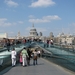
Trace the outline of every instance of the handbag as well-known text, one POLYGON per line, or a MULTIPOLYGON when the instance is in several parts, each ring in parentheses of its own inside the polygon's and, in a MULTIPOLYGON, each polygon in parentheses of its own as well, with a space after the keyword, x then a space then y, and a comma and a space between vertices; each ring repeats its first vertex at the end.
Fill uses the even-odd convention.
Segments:
POLYGON ((33 59, 36 60, 37 58, 37 56, 34 56, 33 59))

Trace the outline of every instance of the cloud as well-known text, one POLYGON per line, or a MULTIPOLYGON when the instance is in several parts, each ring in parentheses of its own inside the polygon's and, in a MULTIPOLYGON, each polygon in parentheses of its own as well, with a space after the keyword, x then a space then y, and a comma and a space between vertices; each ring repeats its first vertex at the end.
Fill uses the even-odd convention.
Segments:
POLYGON ((35 18, 35 16, 33 15, 29 15, 29 18, 35 18))
POLYGON ((75 26, 75 23, 71 23, 73 24, 70 24, 70 26, 75 26))
POLYGON ((7 19, 5 18, 0 18, 0 26, 6 27, 7 26, 15 25, 17 23, 13 23, 7 22, 7 19))
POLYGON ((18 21, 19 24, 23 24, 25 22, 21 21, 18 21))
POLYGON ((59 16, 55 15, 51 16, 50 14, 49 16, 45 16, 41 18, 43 19, 34 18, 30 18, 29 21, 29 22, 36 23, 45 23, 50 22, 54 20, 61 20, 61 18, 59 16))
POLYGON ((51 0, 39 0, 35 2, 31 2, 33 3, 28 7, 46 7, 51 6, 55 4, 56 3, 51 0))
POLYGON ((44 28, 37 28, 37 31, 41 32, 45 32, 48 31, 44 28))
POLYGON ((17 7, 18 5, 19 4, 11 0, 5 0, 5 2, 8 6, 13 7, 17 7))
POLYGON ((8 19, 4 18, 0 18, 0 22, 6 21, 8 19))
POLYGON ((27 27, 25 30, 29 31, 32 27, 27 27))
POLYGON ((8 22, 7 18, 0 18, 0 27, 4 27, 8 26, 19 25, 25 23, 23 21, 11 22, 13 23, 8 22))

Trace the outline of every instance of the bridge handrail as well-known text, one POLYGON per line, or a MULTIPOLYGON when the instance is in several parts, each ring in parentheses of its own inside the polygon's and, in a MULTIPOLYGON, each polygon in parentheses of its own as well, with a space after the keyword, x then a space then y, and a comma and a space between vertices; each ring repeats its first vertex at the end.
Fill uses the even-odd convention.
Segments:
MULTIPOLYGON (((61 53, 61 54, 56 53, 58 54, 56 54, 50 51, 46 48, 43 48, 41 45, 40 47, 49 52, 50 52, 51 55, 49 56, 57 57, 71 61, 75 64, 75 57, 74 52, 72 56, 71 54, 69 55, 70 54, 65 55, 61 53)), ((54 48, 54 47, 55 46, 51 47, 54 48)), ((62 51, 62 50, 61 49, 61 51, 62 51)), ((68 51, 67 50, 67 52, 68 52, 68 51)))

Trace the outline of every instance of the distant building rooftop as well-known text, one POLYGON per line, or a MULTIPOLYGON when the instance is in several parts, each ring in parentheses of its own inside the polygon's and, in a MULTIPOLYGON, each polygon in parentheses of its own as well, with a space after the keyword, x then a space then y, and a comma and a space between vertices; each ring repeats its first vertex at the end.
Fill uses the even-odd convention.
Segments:
POLYGON ((8 38, 8 37, 7 33, 0 33, 0 38, 8 38))

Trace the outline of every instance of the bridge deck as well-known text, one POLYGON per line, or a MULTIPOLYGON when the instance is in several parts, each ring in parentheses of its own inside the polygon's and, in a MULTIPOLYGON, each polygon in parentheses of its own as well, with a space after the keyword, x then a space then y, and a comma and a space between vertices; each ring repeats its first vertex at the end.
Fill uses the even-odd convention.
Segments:
POLYGON ((35 67, 32 63, 34 61, 31 60, 31 65, 26 67, 23 67, 19 64, 18 64, 14 67, 9 67, 4 70, 1 72, 0 71, 0 75, 75 75, 73 73, 55 64, 44 59, 40 58, 38 60, 38 65, 35 65, 35 67))

